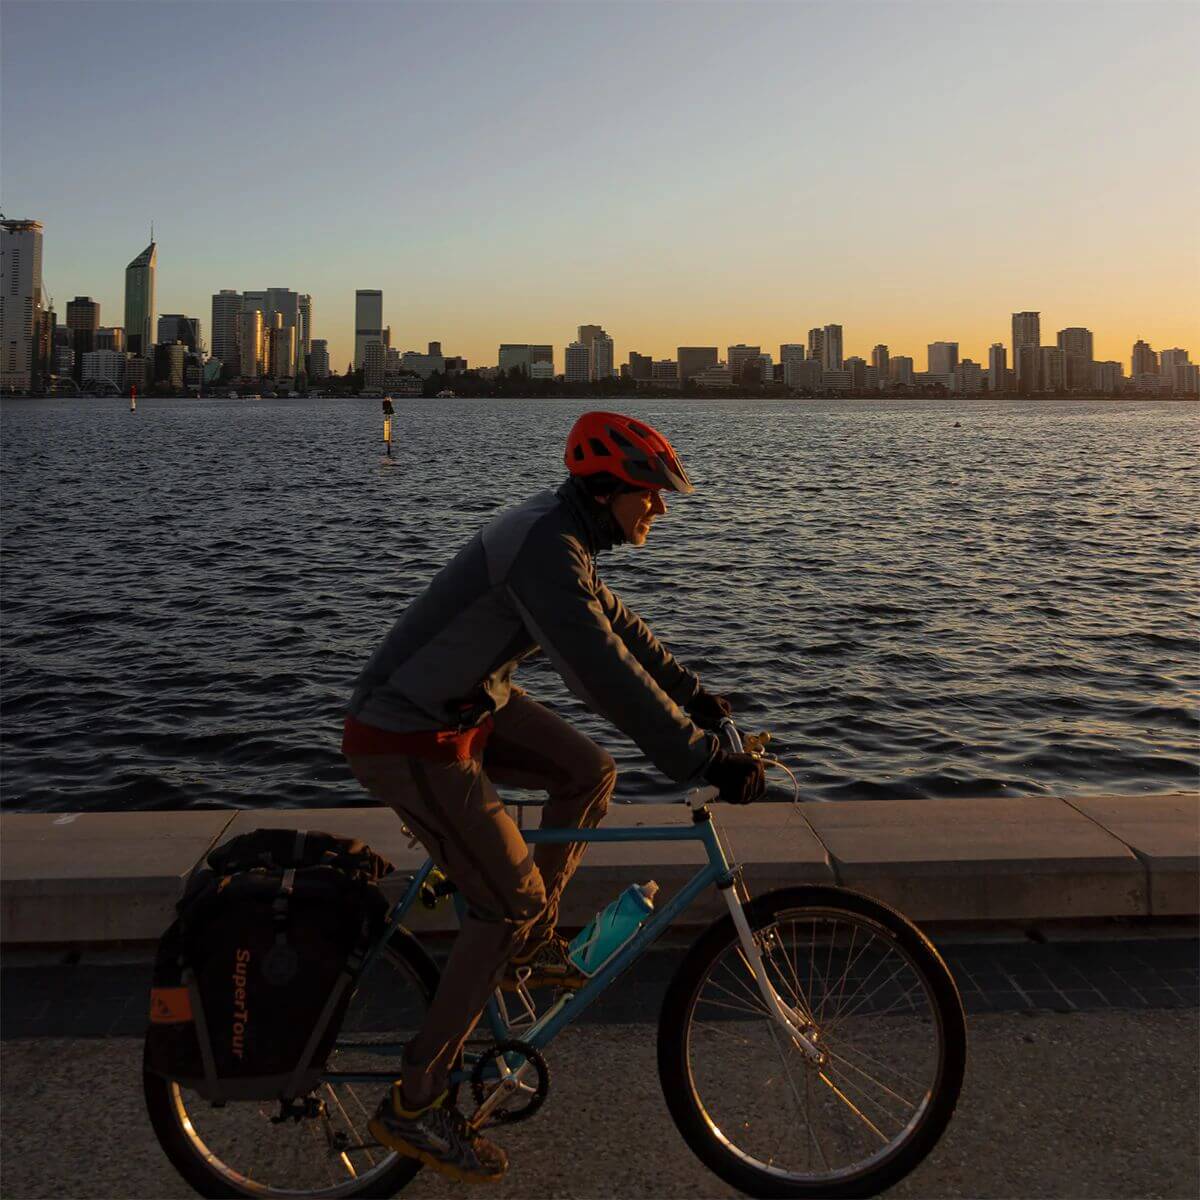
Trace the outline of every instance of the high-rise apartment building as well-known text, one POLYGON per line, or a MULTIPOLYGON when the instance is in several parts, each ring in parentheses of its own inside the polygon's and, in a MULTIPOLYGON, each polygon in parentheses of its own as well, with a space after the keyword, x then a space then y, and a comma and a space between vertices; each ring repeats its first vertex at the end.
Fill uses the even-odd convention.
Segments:
POLYGON ((128 350, 135 355, 148 356, 154 343, 154 329, 156 302, 156 274, 157 252, 156 243, 152 241, 126 268, 125 283, 124 325, 128 350))
POLYGON ((786 343, 780 345, 779 359, 783 369, 783 381, 788 388, 796 389, 805 386, 804 364, 808 359, 807 346, 803 343, 786 343))
POLYGON ((1094 363, 1093 370, 1093 390, 1100 394, 1107 395, 1117 394, 1121 389, 1124 381, 1123 367, 1120 362, 1109 360, 1094 363))
POLYGON ((959 351, 957 342, 938 341, 927 345, 927 372, 938 374, 953 374, 959 362, 959 351))
POLYGON ((993 343, 989 348, 988 371, 988 383, 990 392, 994 394, 1001 394, 1008 390, 1007 350, 1003 343, 993 343))
POLYGON ((1093 366, 1094 360, 1092 332, 1086 328, 1073 327, 1057 331, 1057 347, 1064 352, 1065 372, 1065 385, 1069 391, 1091 391, 1093 386, 1093 366))
POLYGON ((0 388, 26 391, 41 385, 35 342, 42 323, 42 254, 43 228, 40 222, 32 220, 5 220, 0 223, 0 388))
POLYGON ((1131 374, 1135 376, 1159 373, 1159 360, 1157 354, 1148 343, 1140 339, 1133 346, 1131 361, 1131 374))
POLYGON ((830 324, 825 326, 822 331, 822 365, 824 370, 841 370, 843 366, 843 330, 841 325, 830 324))
POLYGON ((126 385, 126 355, 112 350, 102 349, 89 352, 82 356, 82 361, 79 365, 79 373, 81 381, 96 380, 108 380, 120 388, 126 385))
POLYGON ((312 298, 310 294, 301 294, 298 299, 299 315, 299 325, 297 337, 297 355, 301 369, 311 348, 313 311, 312 298))
POLYGON ((356 370, 365 368, 365 348, 370 341, 378 341, 383 346, 383 295, 381 290, 360 289, 355 292, 355 338, 354 365, 356 370))
POLYGON ((327 339, 312 339, 308 356, 308 373, 311 379, 317 381, 327 379, 330 373, 328 347, 327 339))
POLYGON ((362 348, 363 356, 362 366, 364 387, 375 389, 383 388, 386 378, 388 349, 380 338, 373 338, 366 341, 362 348))
POLYGON ((735 387, 746 383, 746 372, 747 364, 754 364, 750 374, 755 377, 750 382, 755 382, 761 379, 760 361, 761 357, 761 347, 757 345, 737 344, 727 348, 727 365, 731 372, 735 387))
POLYGON ((110 327, 100 326, 95 333, 95 350, 108 349, 120 352, 125 352, 124 328, 120 326, 110 327))
POLYGON ((807 335, 808 347, 808 357, 823 363, 824 345, 824 333, 822 328, 814 327, 809 330, 807 335))
POLYGON ((890 372, 889 368, 890 360, 888 345, 878 343, 871 351, 871 364, 877 371, 878 386, 882 387, 885 381, 889 378, 890 372))
POLYGON ((652 356, 646 355, 631 351, 629 356, 628 371, 629 378, 643 381, 652 379, 654 362, 652 356))
POLYGON ((1026 394, 1040 390, 1040 312, 1020 312, 1012 314, 1012 336, 1013 364, 1016 375, 1017 391, 1026 394))
POLYGON ((968 358, 957 363, 953 372, 954 382, 954 392, 962 394, 974 394, 981 393, 983 389, 983 370, 981 365, 968 358))
POLYGON ((1039 376, 1040 390, 1048 392, 1066 390, 1066 358, 1064 352, 1057 347, 1040 347, 1039 366, 1039 376))
POLYGON ((159 317, 156 332, 156 344, 171 344, 181 341, 190 352, 198 352, 201 348, 201 324, 199 319, 186 316, 182 314, 166 314, 159 317))
POLYGON ((589 347, 580 341, 570 343, 566 348, 565 353, 564 378, 566 383, 588 382, 590 378, 590 364, 591 356, 589 347))
POLYGON ((677 358, 679 378, 681 382, 688 382, 701 372, 716 367, 719 360, 719 352, 717 347, 709 347, 679 346, 677 350, 677 358))
POLYGON ((266 330, 266 350, 267 374, 276 380, 296 375, 296 347, 298 330, 297 325, 287 323, 285 313, 275 310, 270 317, 270 322, 266 330))
POLYGON ((890 357, 889 364, 889 376, 896 385, 912 387, 915 382, 914 359, 910 356, 895 355, 890 357))
POLYGON ((614 364, 615 353, 613 339, 604 333, 593 337, 588 347, 589 353, 589 379, 594 382, 611 378, 615 375, 614 364))
POLYGON ((211 326, 211 354, 223 364, 228 375, 241 374, 239 353, 240 335, 240 321, 243 309, 241 292, 231 289, 223 289, 218 293, 212 295, 211 326))

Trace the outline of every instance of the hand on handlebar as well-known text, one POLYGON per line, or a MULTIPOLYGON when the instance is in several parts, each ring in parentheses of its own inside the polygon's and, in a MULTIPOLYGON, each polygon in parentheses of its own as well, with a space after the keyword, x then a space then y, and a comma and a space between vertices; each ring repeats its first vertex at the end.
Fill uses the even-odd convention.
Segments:
POLYGON ((685 710, 694 723, 706 730, 715 732, 719 729, 721 720, 732 716, 733 710, 729 701, 724 697, 707 691, 701 686, 695 695, 685 706, 685 710))
POLYGON ((760 759, 751 754, 730 752, 719 748, 704 774, 705 780, 718 788, 721 800, 729 803, 746 804, 761 798, 765 793, 765 771, 760 759))

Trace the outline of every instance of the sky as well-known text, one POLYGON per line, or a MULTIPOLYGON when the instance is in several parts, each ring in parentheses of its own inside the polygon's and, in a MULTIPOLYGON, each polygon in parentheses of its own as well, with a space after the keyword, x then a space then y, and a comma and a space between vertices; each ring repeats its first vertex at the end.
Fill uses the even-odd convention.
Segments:
POLYGON ((499 342, 551 342, 561 354, 580 323, 603 324, 623 362, 630 350, 670 358, 681 345, 759 344, 771 354, 817 325, 842 324, 847 354, 868 355, 879 341, 924 367, 926 343, 946 339, 986 366, 988 345, 1011 340, 1011 312, 1040 310, 1044 345, 1067 325, 1093 329, 1096 357, 1128 362, 1133 339, 1200 352, 1199 4, 1193 0, 715 3, 216 2, 0 2, 0 205, 5 215, 44 222, 44 279, 60 317, 76 294, 100 300, 102 325, 122 323, 124 267, 156 233, 159 311, 200 316, 208 340, 213 292, 282 286, 314 296, 313 336, 327 338, 335 370, 352 357, 355 288, 381 288, 394 347, 422 350, 430 339, 477 365, 494 365, 499 342))

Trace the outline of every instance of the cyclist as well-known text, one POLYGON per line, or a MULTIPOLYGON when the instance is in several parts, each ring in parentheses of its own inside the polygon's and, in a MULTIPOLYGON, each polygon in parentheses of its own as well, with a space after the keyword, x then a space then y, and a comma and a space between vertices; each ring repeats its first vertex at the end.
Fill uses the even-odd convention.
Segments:
POLYGON ((475 535, 401 615, 364 668, 352 695, 342 747, 357 780, 378 800, 394 808, 467 901, 467 913, 424 1023, 405 1051, 401 1074, 369 1124, 380 1143, 460 1181, 498 1180, 508 1166, 504 1151, 474 1130, 447 1100, 448 1075, 493 989, 527 967, 527 984, 577 988, 583 982, 555 928, 561 895, 586 847, 582 843, 538 846, 533 857, 496 791, 494 783, 546 791, 542 827, 594 828, 604 816, 617 779, 613 757, 511 682, 517 664, 541 648, 575 694, 632 739, 656 766, 676 782, 708 780, 729 801, 746 803, 763 793, 763 767, 754 757, 722 751, 710 730, 732 711, 727 699, 707 691, 596 576, 595 556, 622 543, 642 547, 654 521, 667 511, 662 492, 690 493, 694 489, 667 438, 642 421, 602 411, 582 415, 570 431, 564 459, 570 475, 564 483, 500 514, 475 535))

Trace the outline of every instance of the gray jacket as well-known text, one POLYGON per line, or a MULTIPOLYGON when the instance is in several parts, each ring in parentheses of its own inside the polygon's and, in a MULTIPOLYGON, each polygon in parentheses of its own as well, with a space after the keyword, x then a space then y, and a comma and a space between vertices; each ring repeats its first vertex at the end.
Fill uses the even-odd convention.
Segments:
POLYGON ((507 704, 517 664, 541 648, 577 697, 631 738, 666 776, 682 783, 705 768, 717 747, 716 739, 696 726, 681 708, 698 692, 699 678, 684 668, 595 573, 595 555, 624 539, 613 517, 571 478, 555 492, 546 491, 494 518, 443 568, 400 616, 359 677, 348 709, 358 720, 378 728, 399 732, 470 727, 507 704))

